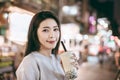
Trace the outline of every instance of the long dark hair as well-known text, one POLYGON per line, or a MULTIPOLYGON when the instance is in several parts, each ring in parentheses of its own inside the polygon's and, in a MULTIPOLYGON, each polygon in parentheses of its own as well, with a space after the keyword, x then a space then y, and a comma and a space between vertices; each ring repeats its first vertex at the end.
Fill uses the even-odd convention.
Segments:
POLYGON ((53 54, 57 55, 58 53, 59 46, 60 42, 61 34, 60 23, 57 17, 53 12, 49 11, 43 11, 36 13, 33 17, 30 24, 28 32, 28 41, 26 45, 26 47, 25 56, 29 54, 34 51, 39 51, 40 47, 40 42, 38 38, 37 31, 41 22, 49 18, 54 19, 56 22, 60 31, 60 36, 58 42, 56 46, 52 51, 52 55, 53 54))

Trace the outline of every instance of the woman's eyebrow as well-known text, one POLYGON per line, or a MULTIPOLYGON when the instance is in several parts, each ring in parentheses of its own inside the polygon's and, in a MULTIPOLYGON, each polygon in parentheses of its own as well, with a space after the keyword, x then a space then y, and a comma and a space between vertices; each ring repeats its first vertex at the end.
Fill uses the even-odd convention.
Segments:
MULTIPOLYGON (((46 27, 42 27, 45 28, 51 28, 47 26, 44 26, 46 27)), ((58 28, 58 26, 53 26, 53 28, 57 28, 56 27, 58 28)))
POLYGON ((46 27, 42 27, 45 28, 51 28, 47 26, 44 26, 46 27))

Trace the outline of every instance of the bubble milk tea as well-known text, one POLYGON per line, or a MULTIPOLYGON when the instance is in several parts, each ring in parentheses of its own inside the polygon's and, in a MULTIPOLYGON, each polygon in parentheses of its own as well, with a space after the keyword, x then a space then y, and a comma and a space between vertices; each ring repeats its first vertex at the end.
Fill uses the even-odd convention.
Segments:
POLYGON ((67 52, 65 52, 60 54, 60 59, 61 57, 63 67, 65 72, 66 77, 69 79, 75 79, 77 76, 77 69, 76 68, 72 63, 75 61, 72 57, 74 53, 69 51, 67 52))

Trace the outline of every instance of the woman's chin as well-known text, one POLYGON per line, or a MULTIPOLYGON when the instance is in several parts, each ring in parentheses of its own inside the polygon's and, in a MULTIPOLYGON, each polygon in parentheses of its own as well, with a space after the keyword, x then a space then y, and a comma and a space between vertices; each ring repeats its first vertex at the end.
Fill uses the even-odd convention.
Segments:
POLYGON ((51 50, 55 48, 55 46, 51 46, 47 48, 50 49, 51 49, 51 50))

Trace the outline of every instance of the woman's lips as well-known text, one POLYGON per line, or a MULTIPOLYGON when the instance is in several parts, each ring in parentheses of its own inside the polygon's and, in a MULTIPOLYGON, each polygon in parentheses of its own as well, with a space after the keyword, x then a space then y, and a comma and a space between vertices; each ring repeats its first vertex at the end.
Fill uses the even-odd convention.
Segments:
POLYGON ((47 41, 48 43, 53 44, 56 42, 54 41, 47 41))

